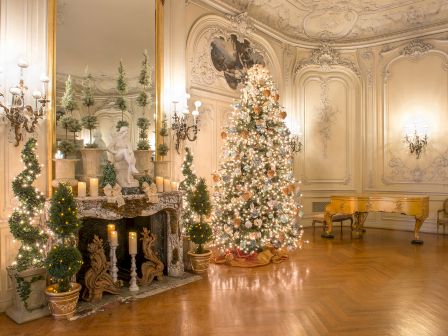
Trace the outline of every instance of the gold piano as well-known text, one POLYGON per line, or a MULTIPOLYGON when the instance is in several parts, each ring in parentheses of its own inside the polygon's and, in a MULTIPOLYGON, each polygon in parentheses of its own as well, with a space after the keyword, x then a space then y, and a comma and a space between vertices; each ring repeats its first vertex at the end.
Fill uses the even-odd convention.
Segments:
POLYGON ((413 244, 421 244, 424 242, 419 239, 419 232, 423 223, 428 216, 429 208, 429 196, 405 196, 399 195, 395 196, 389 195, 358 195, 356 196, 331 196, 330 202, 325 209, 325 220, 327 224, 326 230, 321 236, 325 238, 333 238, 332 232, 333 224, 331 219, 333 215, 338 213, 349 214, 353 214, 355 218, 355 222, 353 228, 353 232, 354 236, 360 237, 364 231, 363 226, 369 212, 379 212, 398 213, 415 217, 414 239, 412 241, 413 244))

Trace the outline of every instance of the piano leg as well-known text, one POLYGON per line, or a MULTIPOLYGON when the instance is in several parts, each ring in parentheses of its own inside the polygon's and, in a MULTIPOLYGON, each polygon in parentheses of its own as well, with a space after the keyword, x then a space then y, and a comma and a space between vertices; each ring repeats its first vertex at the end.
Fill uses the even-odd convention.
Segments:
POLYGON ((333 227, 332 216, 333 215, 328 212, 325 212, 324 219, 326 224, 326 228, 325 230, 321 235, 322 238, 334 238, 334 236, 332 233, 333 227))
POLYGON ((355 238, 361 238, 365 230, 363 227, 363 226, 368 214, 367 212, 357 212, 353 215, 355 215, 355 221, 352 232, 352 237, 355 238))
POLYGON ((415 220, 416 218, 414 233, 414 239, 410 242, 413 244, 422 245, 424 241, 419 238, 419 232, 421 227, 423 223, 426 218, 417 218, 416 216, 415 220))

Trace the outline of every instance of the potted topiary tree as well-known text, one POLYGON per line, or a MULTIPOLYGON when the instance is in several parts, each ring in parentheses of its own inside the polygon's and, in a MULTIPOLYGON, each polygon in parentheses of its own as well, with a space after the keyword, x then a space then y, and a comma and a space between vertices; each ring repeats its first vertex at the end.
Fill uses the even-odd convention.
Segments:
POLYGON ((165 142, 165 138, 169 135, 168 131, 167 118, 165 114, 164 116, 161 127, 159 131, 159 134, 161 137, 162 142, 158 145, 157 149, 157 153, 160 159, 154 162, 154 176, 170 177, 169 170, 169 161, 165 161, 165 157, 167 156, 169 149, 168 145, 165 142))
POLYGON ((121 127, 125 126, 129 126, 129 124, 124 118, 124 113, 128 107, 128 105, 126 101, 125 96, 127 92, 127 83, 125 70, 121 60, 120 59, 118 70, 117 86, 118 96, 116 99, 116 105, 121 112, 121 120, 118 121, 116 125, 116 130, 119 131, 121 127))
POLYGON ((59 184, 59 186, 53 195, 49 212, 49 220, 48 225, 57 238, 57 242, 49 252, 45 262, 48 273, 54 283, 46 288, 45 292, 49 303, 50 310, 55 319, 68 319, 73 316, 79 297, 79 293, 81 289, 81 284, 70 282, 79 270, 83 262, 81 254, 76 246, 76 234, 80 227, 80 222, 77 216, 77 207, 73 196, 71 187, 67 184, 59 184))
POLYGON ((205 219, 211 214, 211 205, 206 183, 204 178, 200 178, 195 189, 187 197, 190 208, 196 218, 194 220, 190 225, 186 227, 186 233, 190 240, 198 246, 194 251, 187 252, 189 254, 192 268, 195 273, 203 273, 207 271, 211 254, 211 251, 204 249, 204 244, 211 240, 212 236, 212 230, 210 225, 205 219))
POLYGON ((21 243, 15 262, 6 269, 14 287, 13 305, 6 309, 6 314, 18 323, 26 322, 49 314, 44 292, 46 285, 46 271, 44 267, 44 246, 48 237, 38 225, 36 218, 44 208, 45 197, 33 184, 37 176, 42 172, 35 152, 37 140, 33 137, 27 141, 22 151, 21 157, 25 166, 23 171, 12 181, 12 189, 19 202, 18 206, 14 209, 8 220, 9 227, 14 239, 21 243))
POLYGON ((95 103, 93 95, 93 83, 92 85, 93 78, 86 67, 86 73, 82 85, 82 103, 87 109, 87 114, 81 120, 83 128, 89 131, 89 142, 85 144, 83 149, 80 150, 82 158, 83 173, 82 180, 87 181, 91 178, 96 178, 100 176, 101 172, 101 161, 104 149, 98 148, 98 145, 92 141, 92 132, 98 125, 98 120, 96 116, 91 113, 90 109, 95 103))
POLYGON ((72 186, 76 186, 78 181, 75 178, 75 164, 77 160, 74 155, 76 147, 76 133, 81 130, 81 126, 78 120, 73 117, 73 112, 77 107, 74 97, 74 91, 71 76, 68 76, 65 86, 65 91, 63 96, 61 99, 61 104, 65 111, 65 115, 60 118, 60 123, 65 132, 65 139, 58 142, 57 148, 63 156, 59 158, 54 159, 55 163, 55 179, 52 184, 56 188, 60 183, 68 183, 72 186), (73 131, 73 142, 68 140, 68 133, 73 131))

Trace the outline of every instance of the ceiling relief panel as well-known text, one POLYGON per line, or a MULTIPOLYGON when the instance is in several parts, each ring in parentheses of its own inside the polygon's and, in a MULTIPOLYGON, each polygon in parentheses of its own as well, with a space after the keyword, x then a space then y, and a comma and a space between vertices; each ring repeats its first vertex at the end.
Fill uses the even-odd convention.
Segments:
POLYGON ((278 35, 297 41, 307 41, 314 42, 321 40, 355 43, 381 39, 427 28, 448 28, 448 0, 347 0, 343 1, 325 0, 320 1, 308 0, 214 0, 233 7, 242 12, 247 12, 248 16, 258 22, 264 24, 278 32, 278 35))

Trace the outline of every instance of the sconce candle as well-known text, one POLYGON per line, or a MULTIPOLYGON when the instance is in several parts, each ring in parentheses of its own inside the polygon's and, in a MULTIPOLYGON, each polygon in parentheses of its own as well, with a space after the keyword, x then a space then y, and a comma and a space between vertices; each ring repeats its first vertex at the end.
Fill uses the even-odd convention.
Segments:
POLYGON ((86 197, 86 182, 78 182, 78 197, 86 197))
MULTIPOLYGON (((203 104, 199 101, 194 101, 195 109, 192 113, 193 119, 193 123, 189 122, 189 117, 190 113, 188 109, 184 109, 182 114, 178 114, 176 109, 177 101, 173 101, 174 109, 173 114, 173 122, 171 128, 174 133, 175 139, 175 146, 176 150, 180 155, 180 145, 181 141, 187 140, 192 141, 196 141, 198 132, 199 107, 203 104)), ((189 99, 190 95, 187 94, 186 98, 189 99)))
POLYGON ((137 253, 137 233, 135 232, 129 232, 128 240, 129 248, 129 254, 132 255, 136 255, 137 253))
POLYGON ((172 181, 171 184, 171 191, 177 191, 178 189, 178 182, 172 181))
POLYGON ((156 176, 155 180, 157 189, 157 192, 163 192, 163 190, 164 178, 159 176, 156 176))
POLYGON ((98 197, 98 178, 90 178, 89 191, 90 196, 93 197, 98 197))

